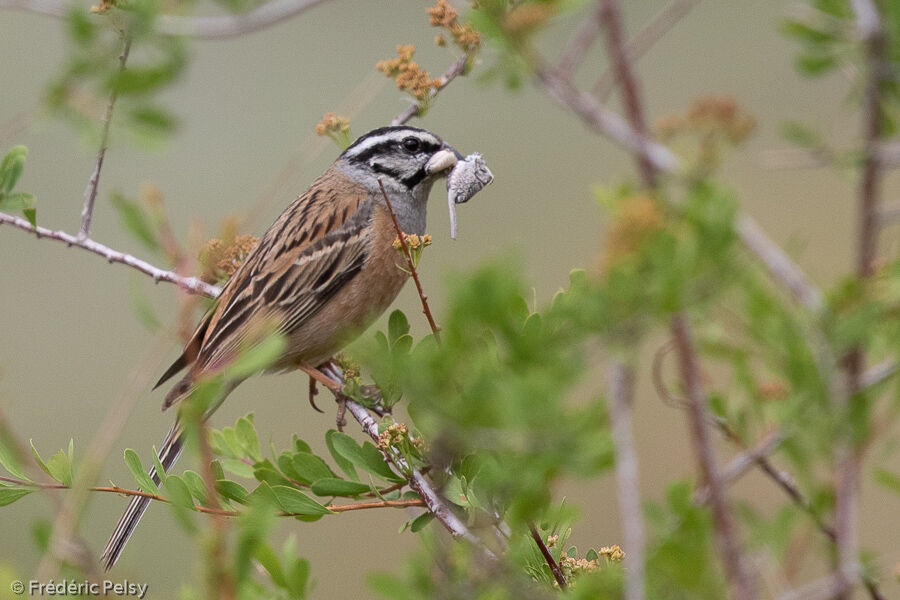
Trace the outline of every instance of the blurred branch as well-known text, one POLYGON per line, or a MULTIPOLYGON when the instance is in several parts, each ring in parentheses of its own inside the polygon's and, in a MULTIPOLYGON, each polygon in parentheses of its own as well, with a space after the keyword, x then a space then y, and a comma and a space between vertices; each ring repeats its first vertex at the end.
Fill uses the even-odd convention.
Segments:
POLYGON ((615 447, 615 472, 625 551, 624 565, 627 576, 625 582, 625 600, 643 600, 645 596, 645 535, 642 514, 642 505, 639 487, 638 462, 634 444, 631 415, 634 390, 634 370, 620 362, 613 362, 608 369, 609 391, 607 395, 607 402, 611 423, 611 432, 615 447))
MULTIPOLYGON (((193 17, 173 15, 159 15, 155 22, 156 33, 168 36, 184 36, 202 39, 219 39, 232 37, 260 30, 278 23, 323 3, 328 0, 271 0, 244 14, 217 16, 193 17)), ((61 18, 69 13, 70 3, 56 0, 0 0, 0 8, 20 10, 37 14, 61 18)))
MULTIPOLYGON (((114 87, 110 94, 103 119, 99 149, 96 158, 95 165, 84 193, 85 200, 82 211, 82 222, 77 238, 82 241, 88 239, 90 232, 93 211, 99 185, 99 179, 108 145, 109 132, 119 88, 114 87)), ((119 73, 125 70, 125 66, 129 53, 132 39, 129 31, 121 33, 123 46, 119 58, 119 73)))
POLYGON ((131 255, 114 250, 89 238, 84 240, 60 230, 54 231, 40 226, 34 227, 26 219, 0 212, 0 225, 7 224, 36 235, 39 239, 44 238, 56 240, 71 246, 82 248, 106 258, 108 262, 124 264, 150 276, 157 282, 166 281, 174 284, 188 292, 214 298, 220 293, 220 288, 205 282, 195 277, 185 277, 174 272, 161 269, 131 255))
POLYGON ((705 416, 705 395, 701 387, 699 366, 690 330, 684 314, 676 314, 672 320, 672 328, 682 381, 686 392, 691 436, 702 479, 708 487, 709 503, 713 516, 714 528, 732 595, 735 600, 752 600, 755 596, 753 583, 746 567, 742 549, 731 513, 725 497, 722 480, 717 468, 705 416))
POLYGON ((800 304, 815 313, 820 312, 824 306, 824 299, 820 290, 810 282, 805 272, 785 254, 783 250, 771 241, 755 220, 744 214, 739 214, 736 219, 735 228, 744 245, 764 266, 772 278, 783 287, 787 289, 800 304))
MULTIPOLYGON (((465 71, 467 63, 470 58, 468 54, 464 54, 452 64, 438 80, 440 84, 429 91, 428 99, 424 102, 429 102, 438 95, 441 90, 465 71)), ((401 125, 406 123, 414 117, 418 116, 421 109, 421 103, 415 101, 405 110, 390 121, 392 126, 401 125)))
MULTIPOLYGON (((625 50, 628 61, 633 62, 644 55, 649 49, 693 9, 700 0, 674 0, 652 19, 647 24, 644 28, 627 43, 625 50)), ((619 82, 619 78, 612 68, 602 74, 591 92, 604 103, 619 82)))
POLYGON ((572 77, 577 68, 583 60, 587 52, 596 40, 601 30, 602 20, 600 6, 589 12, 588 16, 584 19, 581 27, 574 37, 568 48, 561 58, 556 68, 557 73, 562 77, 567 79, 572 77))

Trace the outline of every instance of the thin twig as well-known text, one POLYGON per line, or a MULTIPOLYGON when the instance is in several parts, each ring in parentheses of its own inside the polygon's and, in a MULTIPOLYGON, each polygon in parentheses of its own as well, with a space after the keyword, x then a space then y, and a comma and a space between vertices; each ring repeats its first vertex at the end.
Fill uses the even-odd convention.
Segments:
MULTIPOLYGON (((428 99, 424 101, 426 104, 431 102, 438 94, 441 90, 458 76, 463 73, 470 58, 469 54, 464 54, 452 64, 438 80, 438 85, 431 88, 428 95, 428 99)), ((419 116, 422 105, 422 102, 414 102, 391 121, 391 125, 401 125, 406 123, 414 117, 419 116)))
MULTIPOLYGON (((625 49, 628 61, 632 63, 641 57, 660 39, 694 8, 700 0, 675 0, 649 21, 645 27, 628 42, 625 49)), ((592 93, 605 103, 619 81, 618 77, 612 68, 602 75, 593 88, 592 93)))
MULTIPOLYGON (((425 502, 420 499, 407 499, 403 500, 382 500, 349 504, 332 504, 324 506, 331 512, 338 513, 380 508, 400 508, 425 507, 425 502)), ((171 499, 163 496, 138 489, 123 488, 116 486, 92 486, 87 488, 90 492, 111 493, 128 497, 137 496, 149 498, 152 500, 167 503, 172 503, 171 499)), ((43 489, 71 489, 71 487, 62 483, 38 482, 28 481, 6 476, 0 476, 0 481, 24 487, 33 487, 43 489)), ((241 511, 233 511, 211 506, 195 505, 193 509, 198 512, 228 517, 236 517, 241 515, 241 511)), ((301 514, 282 511, 276 514, 281 517, 295 517, 301 514)), ((385 490, 398 489, 395 485, 385 490)))
MULTIPOLYGON (((194 17, 171 15, 159 15, 155 21, 155 29, 158 34, 170 36, 186 36, 201 39, 222 39, 260 30, 276 24, 325 2, 327 0, 271 0, 244 14, 219 16, 194 17)), ((10 8, 63 19, 68 14, 69 4, 56 0, 0 0, 0 8, 10 8)))
POLYGON ((672 320, 672 329, 681 375, 688 401, 687 407, 691 429, 691 437, 703 481, 709 486, 709 503, 713 516, 714 528, 732 595, 735 600, 751 600, 755 598, 754 585, 744 563, 743 553, 731 512, 727 503, 715 460, 705 417, 704 398, 695 348, 685 316, 677 313, 672 320))
POLYGON ((106 258, 108 262, 124 264, 150 276, 157 282, 162 281, 173 283, 188 292, 214 298, 220 293, 220 288, 205 282, 195 277, 185 277, 174 272, 161 269, 131 255, 114 250, 89 238, 81 240, 76 236, 60 230, 55 231, 40 226, 34 227, 26 219, 0 212, 0 225, 7 224, 34 234, 39 238, 51 239, 84 249, 106 258))
POLYGON ((550 552, 547 546, 534 524, 530 524, 529 527, 531 535, 550 569, 553 576, 560 588, 564 590, 568 588, 568 585, 564 575, 559 565, 550 552))
POLYGON ((645 596, 645 538, 639 482, 637 453, 635 451, 631 416, 634 388, 634 371, 623 363, 615 362, 608 369, 609 390, 607 401, 611 424, 611 431, 615 447, 615 472, 625 551, 624 567, 627 574, 625 585, 625 600, 643 600, 645 596))
POLYGON ((751 252, 762 264, 773 279, 790 292, 797 302, 814 313, 818 313, 824 308, 824 297, 820 290, 812 284, 803 270, 787 256, 781 248, 771 241, 756 221, 745 215, 738 215, 735 225, 735 229, 742 240, 745 248, 751 252))
MULTIPOLYGON (((94 206, 98 190, 101 171, 108 146, 109 135, 114 109, 118 95, 118 87, 113 87, 108 101, 103 119, 99 148, 97 154, 95 164, 84 193, 85 198, 82 213, 81 227, 77 236, 79 240, 85 240, 89 238, 94 206)), ((119 58, 119 73, 124 71, 131 46, 132 38, 130 32, 126 31, 122 33, 123 45, 119 58)))
POLYGON ((580 64, 600 33, 602 21, 600 10, 596 9, 590 11, 583 21, 582 25, 558 63, 557 72, 562 78, 571 78, 577 68, 580 64))
POLYGON ((381 178, 379 178, 378 182, 387 207, 394 225, 408 266, 418 292, 423 309, 425 315, 436 340, 440 341, 439 328, 434 319, 425 294, 417 273, 411 253, 405 239, 405 235, 400 226, 395 214, 381 178))

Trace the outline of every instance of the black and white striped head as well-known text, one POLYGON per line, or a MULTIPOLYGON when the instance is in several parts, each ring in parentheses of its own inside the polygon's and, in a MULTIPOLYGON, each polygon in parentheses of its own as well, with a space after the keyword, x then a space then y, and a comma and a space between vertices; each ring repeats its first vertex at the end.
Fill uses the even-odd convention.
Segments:
POLYGON ((349 176, 365 185, 377 187, 377 179, 381 179, 387 189, 395 193, 407 191, 418 199, 425 199, 435 179, 444 174, 462 157, 458 152, 434 134, 422 129, 406 126, 392 126, 376 129, 362 136, 343 152, 337 161, 349 176))

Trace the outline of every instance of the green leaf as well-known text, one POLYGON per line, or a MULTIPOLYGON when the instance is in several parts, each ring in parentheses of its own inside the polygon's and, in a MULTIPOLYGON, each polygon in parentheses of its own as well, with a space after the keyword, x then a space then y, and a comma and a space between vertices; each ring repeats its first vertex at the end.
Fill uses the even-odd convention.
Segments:
POLYGON ((62 483, 67 486, 72 486, 72 468, 71 459, 61 450, 56 453, 45 463, 41 458, 34 445, 33 440, 30 441, 32 451, 35 459, 38 464, 45 473, 58 482, 62 483))
POLYGON ((248 494, 247 490, 239 484, 230 480, 221 479, 216 481, 216 488, 220 495, 228 499, 233 500, 241 504, 246 503, 248 494))
POLYGON ((26 208, 21 211, 25 217, 33 227, 37 227, 36 218, 36 208, 26 208))
POLYGON ((273 582, 280 587, 286 587, 286 582, 284 574, 281 567, 279 559, 275 551, 267 543, 258 543, 253 551, 253 556, 259 563, 269 574, 273 582))
POLYGON ((138 107, 132 110, 129 115, 136 126, 152 134, 168 134, 173 132, 177 128, 178 120, 173 113, 161 107, 148 105, 138 107))
POLYGON ((11 504, 17 500, 33 492, 35 490, 19 488, 5 487, 0 486, 0 506, 6 506, 11 504))
POLYGON ((819 44, 835 40, 836 36, 832 33, 820 30, 800 21, 792 20, 785 20, 782 24, 781 30, 785 34, 807 43, 812 44, 819 44))
POLYGON ((334 443, 335 436, 344 434, 342 434, 333 429, 326 432, 326 445, 332 457, 343 472, 354 481, 359 481, 359 477, 352 462, 343 457, 337 450, 334 443))
POLYGON ((803 73, 810 76, 817 76, 822 75, 831 70, 837 65, 837 60, 835 56, 826 54, 804 54, 797 57, 796 62, 797 68, 803 73))
POLYGON ((240 477, 251 479, 255 477, 254 466, 246 463, 242 460, 233 458, 223 458, 219 460, 223 468, 233 474, 240 477))
POLYGON ((195 529, 191 512, 194 510, 194 503, 190 492, 186 484, 179 476, 173 475, 169 475, 164 482, 164 486, 166 493, 175 513, 176 517, 185 529, 189 531, 194 531, 195 529))
POLYGON ((787 121, 781 125, 781 132, 785 139, 797 145, 808 148, 818 147, 822 147, 822 140, 821 136, 817 131, 798 121, 787 121))
POLYGON ((272 334, 266 337, 256 345, 241 352, 239 356, 226 369, 226 377, 233 380, 241 380, 260 372, 270 366, 283 356, 287 342, 283 335, 272 334))
POLYGON ((206 505, 208 502, 208 496, 204 480, 197 472, 190 470, 186 470, 182 476, 185 484, 193 497, 202 505, 206 505))
POLYGON ((371 491, 371 486, 363 483, 336 478, 328 477, 314 481, 311 486, 311 491, 318 496, 324 497, 335 496, 356 496, 371 491))
POLYGON ((348 435, 342 433, 338 433, 332 437, 335 449, 339 454, 356 466, 362 468, 368 472, 393 482, 404 481, 404 478, 393 472, 384 460, 383 456, 377 448, 369 442, 365 442, 362 446, 357 445, 356 441, 348 435))
POLYGON ((34 198, 32 194, 21 192, 14 192, 10 193, 4 193, 0 194, 0 210, 11 211, 25 211, 33 205, 34 198))
POLYGON ((900 494, 900 476, 885 469, 880 468, 876 468, 874 472, 874 480, 881 485, 891 491, 897 494, 900 494))
POLYGON ((401 310, 397 309, 392 312, 389 318, 388 329, 389 340, 393 342, 409 332, 410 326, 407 318, 401 310))
POLYGON ((159 495, 159 490, 157 485, 145 471, 137 454, 133 449, 126 449, 124 453, 125 463, 135 479, 142 491, 159 495))
POLYGON ((23 145, 16 145, 5 156, 0 164, 0 192, 9 193, 14 188, 24 169, 25 162, 27 155, 27 148, 23 145))
POLYGON ((285 512, 300 515, 320 515, 333 513, 329 509, 295 488, 279 485, 270 487, 278 503, 285 512))
POLYGON ((246 452, 248 457, 257 462, 261 460, 260 447, 256 430, 253 424, 251 414, 250 418, 244 416, 238 420, 235 427, 236 434, 243 448, 246 452))
POLYGON ((159 459, 159 452, 154 445, 152 454, 153 458, 156 476, 160 479, 161 484, 165 484, 166 479, 167 475, 163 466, 159 459))
POLYGON ((0 437, 0 466, 3 466, 9 474, 20 480, 31 481, 22 471, 18 459, 15 454, 3 441, 2 437, 0 437))
POLYGON ((151 219, 137 202, 130 199, 118 192, 113 192, 111 196, 111 202, 116 209, 123 227, 134 237, 143 243, 150 251, 156 251, 161 247, 156 233, 151 224, 151 219))
POLYGON ((295 558, 287 574, 287 587, 296 598, 306 598, 306 587, 309 581, 310 569, 309 561, 303 558, 295 558))
POLYGON ((324 461, 319 457, 310 453, 296 453, 292 458, 292 469, 306 482, 313 482, 325 478, 333 478, 335 475, 324 461))
POLYGON ((430 523, 433 519, 432 513, 426 511, 422 514, 413 520, 410 525, 410 531, 413 533, 420 531, 430 523))

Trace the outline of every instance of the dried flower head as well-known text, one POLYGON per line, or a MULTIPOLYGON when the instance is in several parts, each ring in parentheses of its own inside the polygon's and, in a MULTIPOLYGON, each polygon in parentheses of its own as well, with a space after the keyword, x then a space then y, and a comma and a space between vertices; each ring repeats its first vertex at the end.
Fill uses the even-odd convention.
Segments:
POLYGON ((227 280, 243 262, 258 242, 258 238, 250 235, 238 235, 231 238, 230 243, 219 239, 211 239, 200 249, 199 260, 203 268, 200 278, 209 283, 217 283, 227 280))
POLYGON ((604 242, 604 248, 602 256, 601 270, 605 272, 612 266, 638 251, 641 247, 651 236, 662 228, 664 220, 663 215, 657 202, 645 194, 638 194, 623 199, 613 215, 613 219, 604 242))
POLYGON ((529 3, 520 5, 515 7, 506 14, 503 19, 502 25, 506 32, 513 35, 520 35, 529 33, 540 27, 554 14, 556 9, 553 3, 529 3))
POLYGON ((617 545, 612 545, 608 546, 600 547, 599 554, 602 556, 613 562, 621 562, 625 557, 625 552, 617 545))
MULTIPOLYGON (((438 0, 436 4, 428 10, 430 26, 440 27, 448 31, 457 46, 467 54, 473 53, 479 49, 481 44, 481 36, 469 22, 464 25, 459 22, 457 11, 445 0, 438 0)), ((434 38, 437 45, 442 46, 446 44, 446 40, 442 34, 434 38)))
POLYGON ((416 47, 412 45, 397 45, 397 58, 379 61, 375 67, 387 76, 394 79, 399 89, 407 92, 420 101, 426 100, 433 89, 439 89, 440 81, 432 78, 429 73, 412 60, 416 47))
POLYGON ((351 143, 350 122, 348 117, 339 116, 332 112, 327 112, 316 126, 315 131, 316 135, 321 136, 328 136, 333 140, 342 148, 346 148, 351 143))

